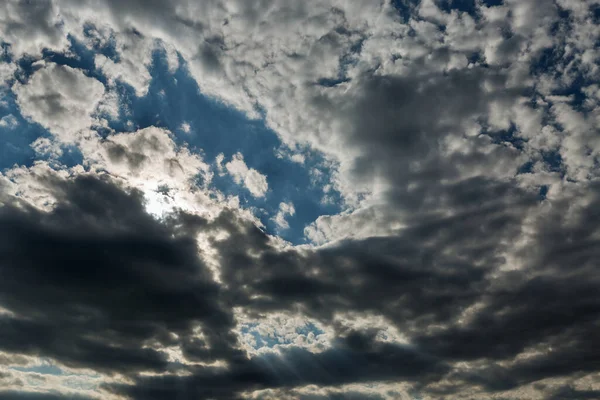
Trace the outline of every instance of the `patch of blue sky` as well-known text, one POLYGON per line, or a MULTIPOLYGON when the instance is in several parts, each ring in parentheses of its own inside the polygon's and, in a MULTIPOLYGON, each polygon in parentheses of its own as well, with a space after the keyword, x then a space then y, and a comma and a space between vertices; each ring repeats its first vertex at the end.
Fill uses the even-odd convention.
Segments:
MULTIPOLYGON (((94 24, 90 23, 86 23, 83 27, 83 33, 86 38, 90 40, 92 47, 93 51, 97 54, 101 54, 105 56, 115 62, 119 62, 121 58, 117 50, 117 46, 115 38, 112 34, 107 38, 103 38, 102 40, 94 40, 98 37, 97 32, 97 28, 94 24)), ((99 36, 103 36, 102 34, 99 36)))
POLYGON ((358 40, 350 47, 349 52, 340 56, 339 62, 340 68, 339 68, 337 76, 332 78, 322 78, 317 81, 317 84, 327 87, 334 87, 340 84, 345 83, 352 80, 348 77, 348 69, 353 66, 357 64, 358 60, 358 56, 362 50, 363 44, 366 38, 363 37, 358 40))
POLYGON ((561 154, 557 151, 542 151, 541 154, 544 163, 550 171, 554 172, 558 172, 564 175, 565 170, 565 166, 563 165, 562 158, 561 154))
MULTIPOLYGON (((31 125, 22 117, 14 95, 9 88, 0 86, 0 172, 15 165, 31 164, 35 157, 35 151, 29 146, 32 142, 42 135, 47 134, 42 127, 31 125)), ((0 63, 11 63, 13 60, 10 50, 10 46, 5 43, 1 43, 0 48, 0 63)))
POLYGON ((534 164, 532 161, 528 161, 521 165, 517 171, 517 174, 525 174, 532 173, 534 164))
POLYGON ((594 3, 589 5, 589 9, 593 19, 593 22, 597 24, 600 24, 600 4, 596 3, 594 3))
POLYGON ((585 114, 586 112, 585 104, 586 96, 582 89, 587 86, 596 82, 586 77, 585 68, 580 68, 579 61, 575 60, 573 55, 566 55, 564 46, 559 45, 543 49, 540 53, 538 57, 533 60, 530 66, 530 73, 535 76, 543 74, 550 74, 557 81, 563 81, 564 85, 553 90, 552 94, 558 96, 565 96, 571 99, 570 104, 574 109, 585 114), (570 65, 570 72, 567 76, 564 71, 566 65, 570 65), (568 77, 568 79, 563 78, 568 77))
POLYGON ((542 201, 546 199, 549 188, 549 186, 547 185, 542 185, 539 190, 538 195, 538 200, 542 201))
POLYGON ((310 333, 313 333, 315 337, 319 335, 324 334, 325 332, 312 323, 308 323, 304 325, 304 326, 296 328, 296 332, 297 334, 306 336, 310 333))
POLYGON ((255 342, 255 349, 259 349, 265 347, 272 348, 277 345, 282 343, 280 343, 280 342, 275 335, 273 336, 261 336, 259 332, 255 331, 251 331, 247 333, 252 336, 254 338, 255 342))
POLYGON ((483 121, 481 121, 482 129, 480 134, 489 136, 493 143, 507 146, 511 146, 517 149, 522 150, 525 143, 526 143, 526 139, 520 137, 517 128, 517 126, 512 122, 508 129, 496 130, 489 129, 488 125, 483 121))
POLYGON ((414 9, 419 5, 420 1, 418 0, 391 0, 391 4, 397 11, 404 22, 408 22, 414 14, 414 9))
POLYGON ((477 13, 477 7, 476 0, 438 0, 437 4, 440 9, 447 12, 454 10, 461 12, 465 12, 475 17, 477 13))
MULTIPOLYGON (((27 367, 12 367, 8 369, 16 371, 33 374, 47 375, 60 377, 61 386, 69 389, 82 390, 97 390, 99 381, 97 379, 101 376, 96 373, 74 373, 60 368, 48 360, 42 360, 39 364, 27 367)), ((26 375, 25 377, 29 386, 39 386, 44 382, 34 378, 34 375, 26 375)))
POLYGON ((446 12, 451 12, 454 10, 459 12, 463 12, 468 14, 476 20, 478 20, 480 17, 478 10, 478 3, 484 6, 490 7, 499 6, 503 4, 503 0, 437 0, 436 3, 440 9, 446 12))
POLYGON ((30 165, 34 162, 36 153, 29 145, 39 137, 45 136, 49 136, 49 133, 39 125, 30 123, 21 116, 20 112, 13 93, 9 91, 0 91, 0 171, 10 168, 16 165, 30 165))
POLYGON ((32 372, 44 375, 48 375, 59 376, 65 375, 65 373, 62 369, 51 363, 47 362, 43 362, 38 365, 27 367, 12 367, 11 369, 18 371, 25 372, 32 372))
POLYGON ((165 128, 173 132, 176 142, 203 156, 205 160, 213 165, 215 176, 212 186, 227 195, 239 195, 242 206, 259 211, 255 214, 262 222, 269 233, 276 234, 293 243, 305 243, 303 228, 321 215, 332 214, 340 211, 340 197, 338 193, 329 193, 334 202, 323 202, 323 189, 321 185, 314 185, 310 170, 318 167, 327 177, 331 172, 325 166, 323 157, 315 152, 305 151, 305 164, 299 164, 277 154, 282 145, 276 133, 267 127, 264 119, 250 119, 243 113, 215 99, 202 94, 196 82, 190 75, 186 62, 180 58, 180 66, 175 72, 169 70, 164 51, 158 50, 153 53, 153 60, 150 69, 151 80, 146 96, 138 97, 133 88, 123 83, 117 82, 117 92, 120 99, 120 119, 108 121, 110 128, 120 132, 128 132, 152 126, 165 128), (226 174, 220 177, 215 161, 217 156, 222 153, 226 164, 238 152, 242 154, 248 167, 256 170, 267 177, 269 189, 264 197, 254 197, 242 186, 237 184, 226 174), (277 213, 281 202, 293 202, 296 214, 287 217, 289 229, 281 230, 272 219, 277 213), (190 129, 181 129, 184 123, 190 129))

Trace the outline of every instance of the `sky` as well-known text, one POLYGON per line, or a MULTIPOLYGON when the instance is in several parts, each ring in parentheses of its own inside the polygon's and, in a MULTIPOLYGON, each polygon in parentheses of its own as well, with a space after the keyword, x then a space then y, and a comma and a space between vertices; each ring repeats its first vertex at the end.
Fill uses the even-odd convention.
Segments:
POLYGON ((600 0, 5 0, 0 3, 0 400, 485 400, 582 400, 600 398, 600 183, 600 0))

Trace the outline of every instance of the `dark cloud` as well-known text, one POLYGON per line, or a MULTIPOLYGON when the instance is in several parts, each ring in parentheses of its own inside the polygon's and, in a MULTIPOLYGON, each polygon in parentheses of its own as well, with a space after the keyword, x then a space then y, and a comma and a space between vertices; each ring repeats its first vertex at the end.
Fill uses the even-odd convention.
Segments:
POLYGON ((377 343, 367 336, 353 332, 331 348, 321 353, 313 353, 305 349, 291 348, 283 351, 281 355, 273 353, 255 357, 250 360, 233 365, 230 369, 222 370, 203 368, 190 377, 167 377, 140 379, 137 385, 125 389, 125 393, 137 399, 157 399, 172 398, 178 395, 186 395, 190 398, 202 398, 214 396, 218 398, 238 398, 237 392, 271 388, 290 388, 312 384, 330 386, 338 386, 342 384, 374 381, 395 381, 399 379, 430 378, 443 374, 448 368, 441 360, 421 354, 413 347, 377 343))
POLYGON ((576 373, 589 373, 597 370, 600 355, 592 342, 600 332, 600 297, 597 288, 600 283, 597 272, 598 246, 598 214, 595 210, 600 206, 600 192, 597 185, 585 185, 586 206, 581 206, 575 198, 555 202, 552 210, 540 220, 535 239, 524 251, 527 263, 524 270, 510 272, 497 278, 492 289, 484 294, 481 311, 465 326, 453 326, 432 335, 424 335, 415 341, 446 359, 510 359, 528 348, 535 350, 534 354, 505 368, 486 368, 484 374, 487 386, 491 388, 507 389, 544 378, 565 376, 576 373))
POLYGON ((334 246, 301 254, 295 251, 279 251, 270 246, 267 236, 252 226, 221 223, 231 232, 229 239, 216 245, 220 251, 223 281, 231 287, 242 288, 233 292, 235 302, 256 316, 273 311, 299 310, 330 325, 336 313, 361 311, 373 315, 383 315, 411 339, 419 352, 450 362, 460 361, 483 362, 483 368, 474 368, 469 374, 453 373, 447 376, 492 391, 508 390, 546 378, 594 372, 600 355, 594 349, 593 340, 600 332, 600 297, 596 289, 599 283, 595 272, 598 246, 597 209, 600 193, 596 186, 585 186, 584 191, 589 197, 575 213, 574 198, 555 201, 555 207, 536 222, 532 244, 521 252, 524 269, 499 272, 506 260, 504 254, 515 252, 510 239, 518 236, 525 216, 537 208, 534 193, 521 192, 514 187, 472 181, 469 190, 459 187, 445 193, 452 208, 465 209, 454 217, 425 218, 397 236, 346 241, 334 246), (510 360, 525 352, 534 354, 501 368, 495 362, 510 360), (475 308, 469 316, 462 315, 470 306, 475 308), (571 204, 571 211, 567 222, 567 204, 571 204))
POLYGON ((138 168, 147 160, 147 156, 142 153, 134 152, 128 150, 126 146, 110 143, 107 147, 107 153, 111 161, 116 163, 126 161, 130 167, 130 168, 134 170, 138 168))
POLYGON ((213 357, 220 358, 229 347, 223 341, 234 340, 226 334, 233 325, 232 313, 221 305, 220 288, 213 282, 211 274, 199 259, 195 239, 167 223, 161 224, 145 213, 140 193, 129 194, 105 181, 90 177, 80 177, 73 181, 55 183, 55 190, 60 202, 53 211, 46 213, 27 206, 7 205, 0 210, 0 268, 3 278, 0 284, 0 304, 16 315, 0 317, 2 350, 11 352, 52 357, 68 365, 89 367, 109 371, 164 370, 169 365, 160 347, 177 343, 171 334, 177 334, 182 341, 188 340, 194 327, 201 324, 207 339, 207 347, 213 346, 213 357))
POLYGON ((521 197, 503 204, 494 197, 495 193, 505 194, 506 188, 499 189, 491 185, 482 185, 488 195, 481 191, 477 200, 478 207, 469 207, 461 213, 447 217, 438 215, 422 216, 422 220, 395 236, 345 241, 334 246, 302 254, 294 250, 282 252, 270 246, 268 237, 257 228, 229 223, 230 238, 215 245, 220 251, 223 281, 240 289, 235 294, 238 302, 251 305, 250 310, 285 310, 300 304, 304 311, 325 321, 338 311, 367 311, 385 315, 404 329, 420 330, 434 323, 448 323, 462 310, 480 299, 489 287, 488 275, 504 262, 503 253, 507 248, 502 242, 518 233, 522 214, 533 201, 533 194, 521 193, 521 197))
POLYGON ((76 395, 56 394, 50 394, 30 392, 8 391, 0 391, 0 400, 92 400, 91 397, 80 396, 76 395))
POLYGON ((263 389, 289 390, 304 385, 334 386, 363 382, 411 382, 427 392, 429 386, 445 378, 457 384, 450 394, 467 384, 489 391, 508 390, 546 378, 596 371, 598 355, 592 339, 598 335, 600 306, 596 269, 597 229, 583 226, 596 220, 600 192, 593 185, 586 188, 591 197, 567 217, 561 204, 535 223, 537 233, 525 258, 527 269, 499 273, 512 238, 518 234, 523 216, 537 206, 536 194, 493 183, 473 182, 469 192, 460 186, 447 191, 445 203, 464 210, 452 216, 431 215, 394 236, 344 241, 332 246, 310 250, 279 250, 262 230, 226 211, 213 221, 182 213, 159 222, 145 213, 139 192, 126 192, 107 181, 84 176, 74 180, 52 182, 59 204, 47 213, 18 203, 4 206, 0 215, 2 230, 2 274, 0 304, 14 313, 0 319, 0 348, 5 352, 49 357, 70 366, 131 374, 144 370, 167 371, 173 368, 160 348, 179 344, 188 360, 209 361, 220 359, 228 361, 228 367, 186 367, 192 375, 136 378, 135 385, 108 386, 112 390, 142 399, 185 398, 238 398, 242 392, 263 389), (237 348, 232 307, 239 307, 248 315, 258 318, 271 312, 295 310, 334 328, 337 336, 332 347, 319 353, 293 347, 274 353, 248 358, 237 348), (333 316, 354 311, 384 317, 410 339, 408 345, 379 342, 373 329, 351 330, 333 316), (228 237, 212 243, 218 252, 223 286, 217 285, 199 257, 194 235, 197 231, 227 231, 228 237), (452 366, 457 361, 478 362, 468 373, 452 366), (496 362, 510 360, 526 351, 535 351, 534 355, 500 366, 496 362), (192 329, 201 325, 205 337, 194 337, 192 329), (464 321, 464 312, 475 305, 477 309, 464 321), (470 196, 477 196, 477 207, 470 205, 470 196))
MULTIPOLYGON (((503 145, 491 146, 491 140, 484 136, 465 137, 465 130, 474 122, 486 123, 492 103, 510 106, 518 96, 525 93, 525 87, 507 88, 507 75, 501 70, 480 67, 450 71, 445 73, 421 71, 416 60, 412 70, 405 75, 391 76, 368 75, 361 77, 351 96, 320 95, 312 101, 329 118, 337 118, 347 124, 347 130, 341 139, 349 146, 356 149, 361 154, 351 161, 355 178, 370 179, 374 176, 382 176, 394 183, 393 190, 403 190, 409 182, 428 185, 438 185, 442 179, 454 179, 462 177, 460 171, 484 167, 499 163, 503 158, 513 158, 519 153, 503 145), (442 140, 462 139, 464 151, 446 155, 442 140)), ((421 194, 418 190, 416 196, 421 194)))
POLYGON ((342 393, 331 392, 323 395, 315 395, 303 394, 296 396, 300 400, 382 400, 385 398, 380 395, 374 394, 369 394, 358 392, 350 391, 346 391, 342 393))
POLYGON ((568 400, 575 399, 579 400, 594 399, 600 398, 600 390, 579 390, 570 386, 564 386, 554 391, 555 392, 545 399, 548 400, 568 400))

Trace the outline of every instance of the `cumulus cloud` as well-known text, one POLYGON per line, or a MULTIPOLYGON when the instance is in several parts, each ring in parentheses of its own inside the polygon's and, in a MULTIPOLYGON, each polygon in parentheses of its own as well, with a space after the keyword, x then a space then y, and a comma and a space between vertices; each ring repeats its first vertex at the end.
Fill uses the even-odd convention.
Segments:
POLYGON ((181 124, 180 129, 185 133, 190 133, 191 131, 191 127, 189 123, 185 122, 181 124))
POLYGON ((247 166, 241 153, 237 153, 231 158, 233 159, 225 164, 225 168, 237 184, 241 184, 255 197, 264 197, 268 189, 267 177, 255 169, 247 166))
POLYGON ((119 40, 117 44, 118 51, 123 55, 117 63, 102 54, 95 54, 95 64, 108 78, 109 84, 114 85, 117 80, 127 83, 135 89, 136 95, 141 96, 147 94, 149 84, 151 77, 148 68, 150 66, 153 47, 152 43, 147 43, 148 40, 134 34, 119 36, 119 40))
POLYGON ((11 80, 13 77, 16 67, 14 64, 2 62, 1 64, 0 62, 0 89, 4 86, 6 86, 7 82, 11 80))
POLYGON ((4 41, 10 44, 12 53, 18 57, 25 55, 37 56, 44 48, 51 48, 60 49, 68 43, 66 33, 62 30, 58 4, 50 0, 43 0, 32 4, 18 0, 10 0, 0 5, 0 28, 4 41))
POLYGON ((6 116, 5 116, 0 119, 0 127, 8 129, 13 129, 17 127, 18 123, 14 115, 10 114, 6 116))
POLYGON ((62 141, 68 143, 76 139, 75 133, 90 127, 92 123, 92 115, 99 101, 104 93, 104 87, 98 80, 86 76, 82 71, 66 66, 49 63, 34 73, 28 82, 15 85, 14 89, 20 109, 23 115, 38 123, 52 132, 62 141))
POLYGON ((295 216, 295 209, 293 203, 289 202, 282 202, 279 206, 279 210, 273 220, 281 229, 285 229, 289 228, 289 224, 286 219, 287 216, 295 216))

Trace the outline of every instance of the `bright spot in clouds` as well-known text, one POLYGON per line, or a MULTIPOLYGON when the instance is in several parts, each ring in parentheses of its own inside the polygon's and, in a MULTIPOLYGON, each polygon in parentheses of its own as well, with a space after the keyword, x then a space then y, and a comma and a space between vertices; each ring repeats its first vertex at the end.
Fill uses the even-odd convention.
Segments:
POLYGON ((169 212, 173 210, 173 206, 168 199, 168 195, 163 193, 159 190, 147 190, 144 194, 145 203, 145 207, 147 212, 157 217, 162 217, 169 212))

